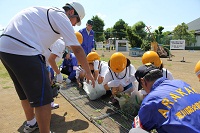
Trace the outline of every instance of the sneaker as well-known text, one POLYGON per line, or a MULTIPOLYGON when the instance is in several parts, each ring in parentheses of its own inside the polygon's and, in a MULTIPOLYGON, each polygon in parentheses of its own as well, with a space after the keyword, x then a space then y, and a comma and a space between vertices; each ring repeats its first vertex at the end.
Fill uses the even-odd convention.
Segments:
POLYGON ((55 109, 59 108, 59 104, 53 103, 52 105, 51 103, 51 108, 54 109, 55 109))
POLYGON ((71 83, 71 80, 67 78, 66 81, 67 84, 71 83))
POLYGON ((38 127, 37 121, 35 124, 31 126, 32 125, 27 124, 24 126, 24 130, 22 130, 26 133, 30 133, 39 128, 38 127))

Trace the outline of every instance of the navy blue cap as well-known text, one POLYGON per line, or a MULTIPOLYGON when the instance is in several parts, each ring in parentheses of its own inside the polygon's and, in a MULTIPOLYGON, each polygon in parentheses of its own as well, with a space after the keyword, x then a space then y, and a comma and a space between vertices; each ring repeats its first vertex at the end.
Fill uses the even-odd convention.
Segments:
POLYGON ((87 23, 88 24, 93 26, 94 23, 93 20, 88 20, 87 23))
POLYGON ((137 70, 135 74, 135 77, 136 79, 139 83, 138 90, 141 90, 142 88, 140 79, 144 77, 146 75, 151 71, 156 69, 159 70, 156 66, 150 63, 147 63, 147 64, 140 66, 137 70))

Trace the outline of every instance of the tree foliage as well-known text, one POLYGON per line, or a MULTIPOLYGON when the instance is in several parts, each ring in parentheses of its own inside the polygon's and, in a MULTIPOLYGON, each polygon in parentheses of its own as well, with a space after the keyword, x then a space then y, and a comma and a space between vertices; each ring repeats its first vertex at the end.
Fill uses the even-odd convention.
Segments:
POLYGON ((172 40, 172 32, 168 31, 164 32, 163 31, 163 36, 161 44, 168 45, 170 45, 170 40, 172 40))
POLYGON ((107 40, 109 39, 107 38, 113 38, 113 34, 112 31, 113 33, 113 28, 107 28, 104 33, 106 41, 107 40))
POLYGON ((162 39, 164 36, 162 31, 164 30, 164 27, 160 26, 159 25, 158 30, 157 28, 154 32, 154 36, 157 43, 158 42, 160 45, 162 43, 162 39))
POLYGON ((144 38, 145 38, 147 34, 145 30, 146 25, 145 24, 144 22, 140 21, 136 23, 133 25, 133 32, 139 36, 139 37, 143 39, 144 38))
POLYGON ((147 33, 145 31, 145 24, 141 21, 138 22, 134 25, 131 27, 132 26, 127 26, 127 33, 128 39, 130 43, 131 47, 141 47, 142 43, 143 43, 143 39, 146 37, 147 33))
POLYGON ((126 27, 129 25, 126 23, 121 19, 118 20, 120 21, 117 21, 113 27, 113 31, 111 32, 113 32, 113 36, 120 39, 121 41, 121 39, 126 37, 126 27))
POLYGON ((185 23, 181 23, 183 24, 179 25, 176 27, 175 28, 173 31, 173 39, 181 39, 179 40, 184 39, 184 37, 188 35, 187 29, 188 31, 188 27, 185 23))
POLYGON ((185 38, 186 43, 188 46, 192 46, 193 43, 194 45, 197 41, 195 35, 195 31, 193 30, 189 31, 188 30, 188 34, 185 38))
POLYGON ((187 24, 183 23, 180 25, 179 25, 176 27, 175 28, 173 31, 173 39, 178 40, 178 39, 183 40, 185 40, 185 43, 189 46, 193 45, 192 44, 192 43, 196 43, 195 32, 196 31, 188 31, 188 27, 187 24))
POLYGON ((95 41, 99 42, 100 41, 104 41, 104 33, 103 35, 104 30, 103 29, 105 25, 103 20, 96 15, 97 16, 93 16, 92 19, 94 23, 92 30, 93 29, 95 33, 95 41))
POLYGON ((95 31, 95 41, 104 41, 109 39, 110 38, 117 38, 121 40, 122 38, 126 38, 128 39, 131 46, 132 47, 139 47, 143 49, 144 50, 149 50, 151 45, 149 44, 153 41, 154 41, 153 37, 154 37, 156 42, 160 44, 168 45, 170 44, 170 40, 174 39, 175 40, 179 39, 183 39, 186 41, 186 45, 190 46, 195 43, 196 43, 195 32, 196 31, 188 31, 188 27, 187 24, 183 23, 177 26, 172 32, 170 31, 163 32, 164 28, 163 26, 159 26, 152 34, 148 33, 145 31, 145 27, 146 27, 144 22, 140 21, 136 23, 132 26, 129 26, 124 20, 120 19, 115 23, 113 27, 107 28, 105 31, 103 30, 104 26, 104 21, 101 19, 96 15, 92 19, 94 22, 93 30, 95 31))
POLYGON ((127 33, 129 42, 132 48, 133 47, 137 47, 136 42, 136 40, 139 38, 137 36, 133 31, 131 26, 127 26, 127 33))
POLYGON ((149 40, 143 39, 143 44, 142 42, 141 49, 145 51, 146 51, 150 50, 151 46, 150 44, 151 42, 149 40))

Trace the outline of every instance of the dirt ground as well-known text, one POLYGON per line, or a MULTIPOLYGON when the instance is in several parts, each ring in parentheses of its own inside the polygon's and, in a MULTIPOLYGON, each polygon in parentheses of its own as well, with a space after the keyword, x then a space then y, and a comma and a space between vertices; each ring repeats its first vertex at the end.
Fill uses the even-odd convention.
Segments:
MULTIPOLYGON (((55 110, 52 110, 51 131, 52 131, 56 133, 71 133, 75 132, 84 133, 91 133, 89 132, 101 133, 101 131, 94 125, 90 122, 79 112, 61 95, 59 93, 59 97, 55 98, 55 103, 59 103, 60 106, 61 107, 55 110)), ((25 121, 25 117, 19 100, 15 92, 14 88, 3 89, 1 86, 0 88, 0 133, 15 133, 19 132, 22 133, 23 131, 23 125, 25 121)), ((38 130, 33 133, 38 133, 39 131, 38 130)))
MULTIPOLYGON (((23 131, 23 125, 25 121, 25 117, 19 100, 13 86, 12 82, 8 78, 7 80, 3 78, 3 75, 0 75, 0 133, 15 133, 23 131)), ((89 121, 78 111, 60 94, 55 100, 56 103, 59 103, 60 109, 52 110, 51 131, 58 133, 70 133, 74 132, 87 133, 100 133, 101 131, 94 124, 89 121)), ((185 81, 191 85, 195 89, 200 93, 200 87, 199 89, 200 84, 195 74, 194 73, 194 69, 195 65, 200 58, 200 51, 176 50, 170 51, 176 57, 171 57, 172 61, 168 61, 168 58, 162 58, 163 64, 164 62, 164 67, 168 69, 173 75, 175 79, 181 79, 185 81), (181 62, 183 60, 186 62, 181 62)), ((131 60, 133 65, 137 68, 141 65, 141 57, 130 57, 128 52, 121 52, 124 54, 131 60)), ((109 56, 116 51, 108 51, 98 50, 99 55, 105 55, 101 58, 107 57, 111 57, 109 56)), ((0 67, 0 71, 5 68, 0 67)), ((34 133, 38 133, 38 129, 37 131, 34 133)))

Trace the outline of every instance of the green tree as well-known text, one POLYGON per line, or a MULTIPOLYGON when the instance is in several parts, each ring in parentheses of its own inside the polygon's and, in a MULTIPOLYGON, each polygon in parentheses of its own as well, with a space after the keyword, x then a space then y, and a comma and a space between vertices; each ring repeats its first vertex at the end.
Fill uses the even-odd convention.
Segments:
POLYGON ((137 35, 133 32, 133 30, 131 26, 127 26, 127 31, 128 39, 130 43, 131 47, 137 47, 136 40, 138 40, 138 39, 137 35))
POLYGON ((161 44, 162 42, 163 35, 164 37, 162 30, 163 32, 164 27, 160 26, 159 25, 158 30, 157 28, 154 32, 154 36, 157 43, 161 44))
POLYGON ((150 42, 151 44, 151 41, 144 39, 143 40, 141 47, 142 50, 146 51, 150 50, 151 46, 150 42))
POLYGON ((129 25, 126 23, 121 19, 118 21, 117 21, 113 27, 113 36, 120 39, 121 41, 121 39, 126 37, 126 27, 129 25))
POLYGON ((127 33, 128 39, 130 43, 131 47, 141 47, 141 46, 143 43, 143 39, 146 37, 147 33, 145 31, 145 24, 141 21, 138 22, 131 27, 132 26, 127 26, 127 33))
POLYGON ((195 31, 193 30, 189 31, 188 30, 188 34, 185 38, 186 43, 188 46, 192 46, 193 43, 194 45, 197 41, 195 35, 195 31))
POLYGON ((165 32, 163 32, 163 37, 161 41, 162 41, 162 44, 166 45, 170 45, 170 40, 172 40, 172 35, 173 37, 172 32, 168 31, 165 32))
POLYGON ((185 23, 181 23, 183 24, 179 25, 176 27, 175 28, 173 31, 173 39, 176 39, 174 40, 179 39, 181 40, 185 38, 184 37, 188 35, 187 29, 188 31, 188 27, 185 23))
POLYGON ((107 28, 104 33, 106 41, 107 40, 109 39, 107 38, 113 38, 113 34, 112 31, 113 33, 113 28, 107 28))
POLYGON ((140 21, 136 23, 133 25, 133 32, 138 35, 141 39, 144 39, 146 37, 147 33, 145 30, 146 25, 145 24, 144 22, 140 21))
POLYGON ((95 41, 99 42, 100 41, 104 41, 104 33, 103 35, 104 31, 103 29, 105 25, 103 20, 96 15, 97 16, 93 16, 92 19, 94 23, 93 28, 93 29, 95 33, 95 41))
POLYGON ((173 31, 173 39, 176 39, 185 40, 186 45, 189 46, 190 46, 194 43, 196 43, 195 32, 196 31, 188 31, 188 27, 187 24, 183 23, 180 25, 179 25, 176 27, 175 28, 173 31))

